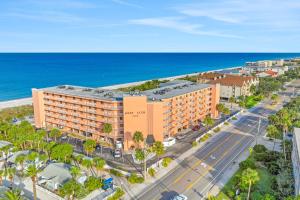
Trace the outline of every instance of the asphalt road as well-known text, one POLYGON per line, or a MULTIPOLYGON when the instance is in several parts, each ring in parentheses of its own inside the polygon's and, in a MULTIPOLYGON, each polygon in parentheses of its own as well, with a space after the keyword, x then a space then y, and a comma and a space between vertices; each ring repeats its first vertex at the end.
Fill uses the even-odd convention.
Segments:
POLYGON ((221 132, 208 143, 191 156, 179 163, 178 166, 161 179, 139 195, 134 199, 147 200, 169 200, 173 197, 179 194, 183 194, 189 198, 187 199, 202 199, 213 185, 220 180, 222 174, 234 161, 242 152, 247 151, 252 142, 255 141, 255 135, 261 135, 267 127, 267 117, 271 114, 275 113, 275 110, 268 109, 268 103, 252 109, 233 123, 234 125, 225 131, 221 132), (257 129, 260 122, 260 130, 257 129))

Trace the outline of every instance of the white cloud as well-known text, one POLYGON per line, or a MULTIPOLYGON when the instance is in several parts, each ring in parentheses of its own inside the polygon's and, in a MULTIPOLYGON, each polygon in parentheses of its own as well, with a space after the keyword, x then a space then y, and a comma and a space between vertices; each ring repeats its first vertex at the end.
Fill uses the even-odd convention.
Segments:
POLYGON ((206 31, 202 30, 203 26, 203 25, 199 24, 189 23, 184 21, 184 18, 180 17, 160 17, 156 18, 147 18, 130 20, 129 19, 129 23, 132 24, 150 26, 156 27, 167 28, 190 34, 197 35, 202 35, 213 36, 222 37, 239 38, 238 36, 234 35, 227 34, 214 31, 206 31))
POLYGON ((23 20, 24 19, 39 21, 53 22, 57 23, 73 23, 84 22, 85 20, 84 18, 80 17, 64 12, 51 11, 35 12, 22 12, 18 11, 20 12, 13 12, 6 14, 3 15, 9 17, 14 17, 19 18, 23 20))
POLYGON ((111 0, 112 2, 123 5, 137 8, 141 8, 143 7, 137 4, 131 3, 127 1, 123 0, 111 0))
POLYGON ((300 4, 298 0, 231 0, 226 1, 222 0, 204 0, 196 3, 185 4, 175 7, 175 10, 187 16, 194 17, 202 17, 210 19, 216 21, 234 24, 249 25, 262 25, 275 28, 281 28, 292 27, 299 24, 300 16, 299 12, 300 4))

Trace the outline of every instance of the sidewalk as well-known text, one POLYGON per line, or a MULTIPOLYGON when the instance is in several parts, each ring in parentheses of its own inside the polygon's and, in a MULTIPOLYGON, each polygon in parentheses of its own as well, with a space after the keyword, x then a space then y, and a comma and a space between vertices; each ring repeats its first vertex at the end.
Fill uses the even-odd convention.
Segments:
POLYGON ((221 132, 215 133, 212 130, 212 135, 209 139, 204 142, 199 143, 196 147, 193 147, 188 150, 182 154, 177 158, 170 163, 168 167, 164 168, 164 167, 159 168, 159 171, 156 172, 155 178, 149 177, 149 174, 145 183, 139 184, 131 185, 125 181, 126 182, 123 181, 122 185, 123 187, 126 191, 125 197, 124 199, 126 200, 137 199, 137 195, 141 193, 146 189, 144 188, 150 187, 155 184, 159 184, 161 178, 163 177, 171 171, 176 169, 177 166, 178 168, 178 163, 182 162, 185 159, 189 157, 195 153, 197 151, 205 146, 208 142, 212 142, 220 133, 234 127, 234 122, 230 123, 228 124, 230 125, 223 125, 221 132))

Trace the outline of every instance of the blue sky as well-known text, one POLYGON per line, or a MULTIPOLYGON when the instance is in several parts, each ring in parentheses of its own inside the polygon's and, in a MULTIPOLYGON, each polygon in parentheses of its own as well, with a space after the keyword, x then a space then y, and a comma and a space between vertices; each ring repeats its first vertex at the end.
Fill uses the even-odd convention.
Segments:
POLYGON ((156 0, 8 0, 0 0, 0 52, 141 52, 166 52, 280 52, 300 52, 300 0, 294 0, 156 0))

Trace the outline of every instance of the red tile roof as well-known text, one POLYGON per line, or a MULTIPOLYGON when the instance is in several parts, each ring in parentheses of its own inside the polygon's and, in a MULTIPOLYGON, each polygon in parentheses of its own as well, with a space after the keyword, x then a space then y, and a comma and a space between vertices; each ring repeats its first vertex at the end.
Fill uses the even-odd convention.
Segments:
POLYGON ((222 85, 233 86, 237 86, 241 87, 246 83, 256 78, 252 76, 243 76, 226 74, 214 73, 207 73, 205 74, 200 74, 198 77, 198 79, 205 79, 210 81, 208 82, 212 84, 216 84, 218 83, 222 85))

